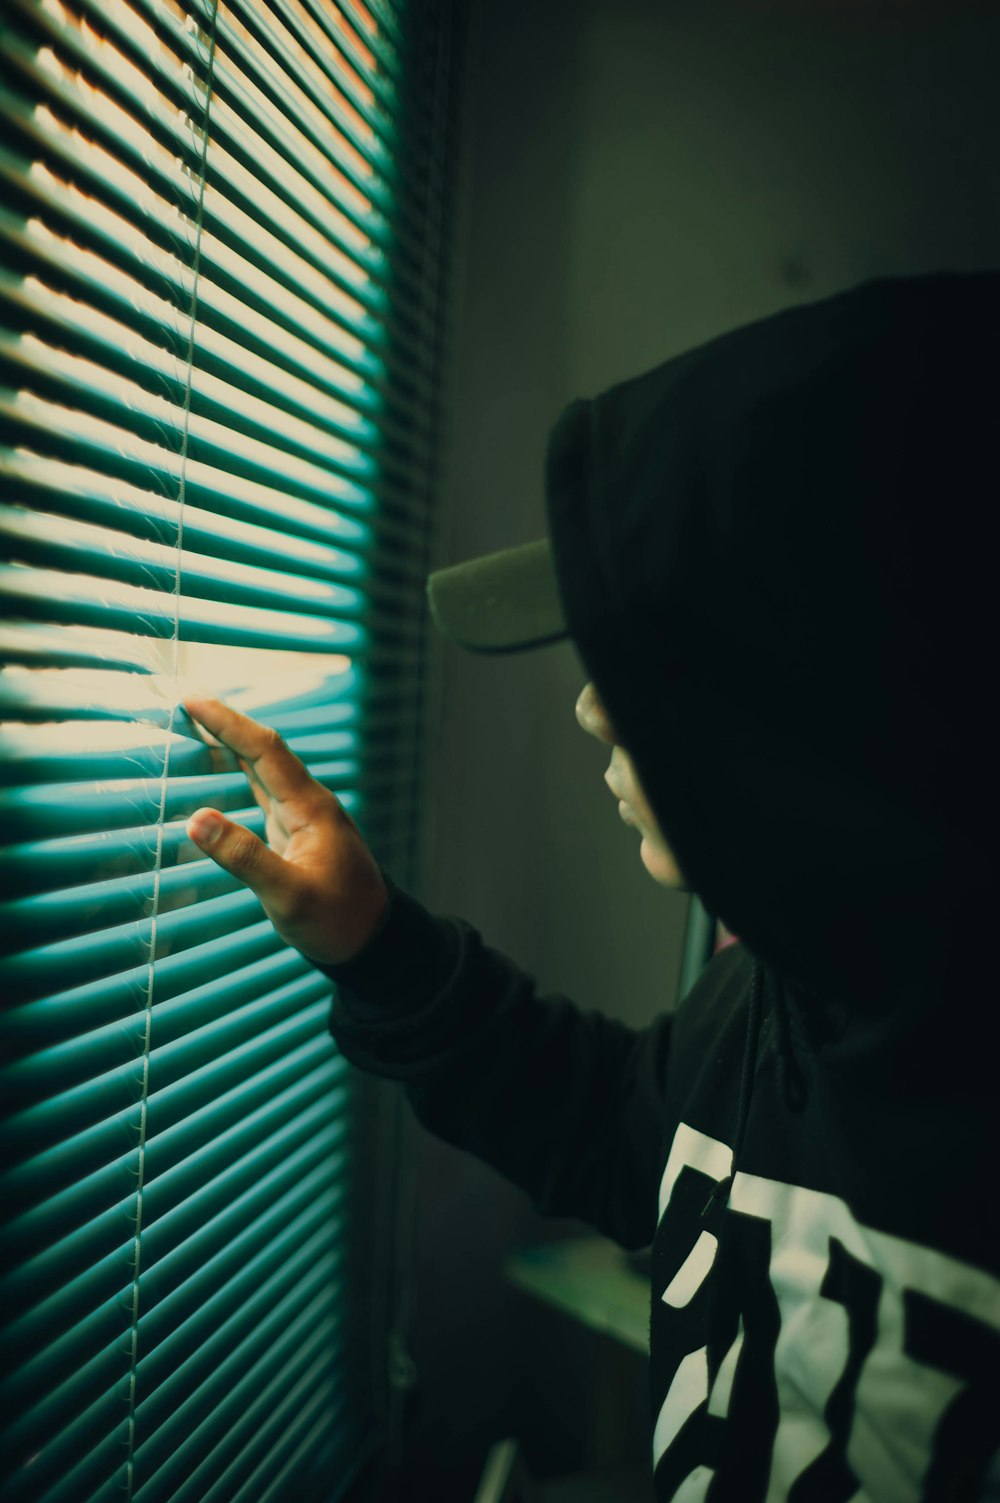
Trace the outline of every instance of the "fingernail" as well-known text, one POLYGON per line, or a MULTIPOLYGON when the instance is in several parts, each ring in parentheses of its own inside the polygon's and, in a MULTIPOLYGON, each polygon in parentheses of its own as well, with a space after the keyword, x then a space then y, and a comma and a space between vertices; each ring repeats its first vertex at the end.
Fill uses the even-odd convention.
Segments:
POLYGON ((201 845, 210 845, 214 843, 222 829, 222 821, 220 817, 214 810, 204 809, 196 811, 189 820, 187 826, 187 832, 192 840, 201 845))

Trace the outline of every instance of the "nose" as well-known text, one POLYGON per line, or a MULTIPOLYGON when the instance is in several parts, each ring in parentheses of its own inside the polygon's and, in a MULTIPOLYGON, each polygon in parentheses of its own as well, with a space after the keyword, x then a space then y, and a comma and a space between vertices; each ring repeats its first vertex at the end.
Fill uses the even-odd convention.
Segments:
POLYGON ((585 731, 609 745, 615 745, 615 734, 609 718, 592 683, 587 683, 581 692, 576 703, 575 711, 578 722, 585 731))

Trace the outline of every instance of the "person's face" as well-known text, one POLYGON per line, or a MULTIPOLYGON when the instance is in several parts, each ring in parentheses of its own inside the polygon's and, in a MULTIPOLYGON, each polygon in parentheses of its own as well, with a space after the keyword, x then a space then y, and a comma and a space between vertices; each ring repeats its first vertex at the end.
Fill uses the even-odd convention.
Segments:
POLYGON ((659 829, 627 752, 617 744, 615 731, 592 683, 587 683, 576 702, 576 719, 585 731, 613 748, 605 780, 611 791, 619 800, 619 813, 624 822, 636 828, 641 835, 640 856, 647 870, 656 881, 668 887, 685 890, 685 882, 675 859, 659 829))

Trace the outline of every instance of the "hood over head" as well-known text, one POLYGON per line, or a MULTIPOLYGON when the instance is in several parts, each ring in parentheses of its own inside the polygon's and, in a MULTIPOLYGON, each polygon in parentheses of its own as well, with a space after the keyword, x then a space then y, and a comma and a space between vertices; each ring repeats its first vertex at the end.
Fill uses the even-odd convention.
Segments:
POLYGON ((549 531, 567 625, 690 886, 747 946, 794 984, 865 1019, 870 1046, 900 1001, 917 1021, 973 976, 982 920, 993 914, 994 868, 992 649, 997 587, 991 525, 998 501, 1000 273, 885 279, 742 327, 566 410, 551 435, 547 466, 549 531))

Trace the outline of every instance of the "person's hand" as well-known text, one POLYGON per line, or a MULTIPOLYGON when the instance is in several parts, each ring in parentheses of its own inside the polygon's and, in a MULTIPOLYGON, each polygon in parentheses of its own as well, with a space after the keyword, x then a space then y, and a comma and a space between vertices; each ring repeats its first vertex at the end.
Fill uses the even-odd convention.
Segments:
POLYGON ((196 810, 186 824, 187 834, 197 847, 254 891, 279 934, 309 959, 320 964, 339 964, 354 957, 373 934, 388 904, 388 890, 380 869, 358 829, 335 796, 310 776, 305 766, 276 733, 211 697, 186 697, 183 702, 191 718, 234 753, 249 781, 254 798, 266 815, 267 844, 211 807, 196 810))

